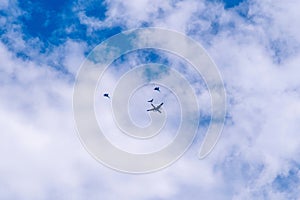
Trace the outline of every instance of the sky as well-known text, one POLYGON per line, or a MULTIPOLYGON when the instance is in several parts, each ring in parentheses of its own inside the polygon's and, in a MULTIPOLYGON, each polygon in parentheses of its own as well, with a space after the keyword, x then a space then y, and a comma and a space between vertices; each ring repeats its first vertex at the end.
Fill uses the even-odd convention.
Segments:
MULTIPOLYGON (((295 0, 280 1, 238 0, 231 1, 227 0, 134 0, 130 1, 112 0, 101 1, 83 0, 66 1, 51 0, 29 1, 21 0, 1 0, 0 5, 0 154, 0 199, 146 199, 221 199, 253 199, 296 200, 300 199, 300 141, 299 137, 300 123, 300 27, 298 23, 300 2, 295 0), (151 85, 139 88, 127 105, 131 119, 141 126, 145 126, 149 121, 149 116, 144 111, 149 104, 142 103, 154 96, 157 105, 160 101, 166 101, 165 110, 169 112, 164 133, 147 141, 135 141, 117 130, 113 120, 110 100, 103 98, 102 93, 106 91, 112 93, 122 74, 136 66, 146 63, 155 62, 171 66, 185 76, 193 87, 197 96, 200 114, 198 133, 190 148, 173 164, 156 172, 136 175, 116 171, 100 163, 87 152, 77 134, 73 108, 73 92, 77 73, 85 59, 96 46, 110 37, 123 31, 147 27, 158 27, 176 31, 191 38, 202 46, 218 68, 223 80, 227 98, 226 105, 226 118, 221 136, 213 151, 204 159, 198 159, 197 155, 210 119, 210 95, 202 78, 197 76, 190 65, 172 54, 151 49, 142 50, 123 55, 112 63, 100 82, 95 97, 95 113, 100 124, 106 131, 106 137, 116 145, 131 152, 151 152, 169 143, 178 125, 179 104, 175 97, 166 87, 160 87, 165 93, 153 93, 151 85)), ((154 77, 156 73, 145 74, 149 79, 154 77)), ((163 73, 169 68, 161 68, 163 73)))

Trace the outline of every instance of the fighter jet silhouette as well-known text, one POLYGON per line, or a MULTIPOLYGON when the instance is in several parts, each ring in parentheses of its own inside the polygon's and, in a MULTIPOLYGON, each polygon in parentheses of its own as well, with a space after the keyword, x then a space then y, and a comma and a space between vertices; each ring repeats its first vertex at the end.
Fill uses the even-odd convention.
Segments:
POLYGON ((109 98, 110 100, 110 97, 108 93, 104 93, 103 96, 109 98))
POLYGON ((157 91, 160 92, 160 88, 159 87, 156 87, 153 89, 157 91))

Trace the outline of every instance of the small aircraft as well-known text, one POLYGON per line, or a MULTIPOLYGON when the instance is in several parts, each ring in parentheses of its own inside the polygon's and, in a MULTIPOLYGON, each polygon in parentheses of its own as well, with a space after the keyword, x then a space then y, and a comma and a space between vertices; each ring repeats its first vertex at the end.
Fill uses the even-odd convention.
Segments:
POLYGON ((106 94, 103 94, 103 96, 109 98, 110 100, 110 97, 108 93, 104 93, 106 94))
POLYGON ((153 99, 150 100, 146 102, 148 102, 152 103, 153 101, 153 99))
POLYGON ((159 87, 156 87, 153 89, 157 91, 160 92, 160 88, 159 87))
POLYGON ((159 110, 163 104, 164 103, 159 104, 161 105, 155 106, 151 103, 151 105, 153 108, 146 110, 149 111, 154 111, 155 112, 156 111, 160 113, 162 112, 159 110))

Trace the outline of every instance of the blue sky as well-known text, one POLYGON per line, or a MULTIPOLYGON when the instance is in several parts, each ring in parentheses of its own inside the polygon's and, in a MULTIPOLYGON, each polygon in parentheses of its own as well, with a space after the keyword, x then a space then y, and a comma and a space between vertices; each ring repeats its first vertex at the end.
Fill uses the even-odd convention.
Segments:
MULTIPOLYGON (((32 1, 18 0, 2 0, 0 4, 0 121, 1 128, 0 153, 2 160, 0 166, 0 199, 179 199, 269 199, 280 200, 300 198, 300 142, 299 138, 300 102, 300 29, 295 23, 299 18, 299 2, 295 0, 279 1, 240 0, 228 1, 215 0, 157 1, 148 0, 132 1, 111 0, 101 1, 68 0, 64 1, 52 0, 32 1), (109 37, 129 29, 153 26, 171 29, 185 34, 201 44, 218 67, 223 78, 227 94, 227 118, 221 138, 210 155, 202 160, 198 160, 197 155, 210 114, 210 97, 204 84, 187 65, 172 55, 151 49, 131 53, 115 61, 105 76, 104 89, 111 92, 120 75, 132 66, 147 62, 158 62, 171 65, 186 76, 197 91, 201 114, 199 134, 191 147, 182 158, 166 169, 153 173, 141 175, 124 174, 110 169, 100 164, 89 155, 80 142, 75 129, 72 107, 72 94, 77 72, 88 53, 100 43, 109 37)), ((169 135, 158 140, 159 144, 152 146, 145 142, 145 146, 132 142, 124 143, 125 137, 116 135, 108 136, 117 144, 132 151, 142 149, 148 151, 168 142, 169 135)), ((105 114, 97 116, 103 120, 109 122, 110 109, 102 108, 105 114)), ((134 97, 140 99, 153 95, 146 93, 134 97)), ((107 123, 105 128, 115 130, 112 123, 107 123)), ((138 112, 134 110, 135 118, 142 119, 138 112)), ((106 105, 103 98, 99 98, 99 104, 106 105)), ((173 98, 166 94, 162 99, 173 98)), ((177 103, 168 105, 175 108, 177 103)), ((174 128, 170 122, 169 129, 174 128)))

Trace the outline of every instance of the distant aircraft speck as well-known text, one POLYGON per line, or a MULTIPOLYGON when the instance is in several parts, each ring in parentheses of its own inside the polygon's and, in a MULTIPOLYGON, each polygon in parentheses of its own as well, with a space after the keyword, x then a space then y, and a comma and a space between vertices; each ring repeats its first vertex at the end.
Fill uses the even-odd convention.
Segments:
POLYGON ((152 103, 153 101, 153 99, 149 100, 148 102, 152 103))
POLYGON ((109 98, 110 100, 110 97, 108 93, 106 93, 102 96, 109 98))
POLYGON ((157 91, 160 92, 160 88, 159 87, 156 87, 153 89, 157 91))

